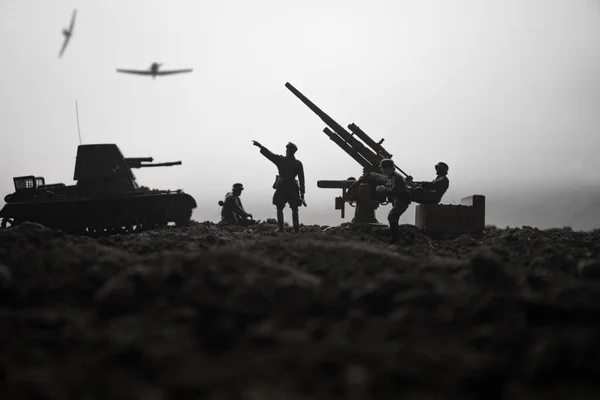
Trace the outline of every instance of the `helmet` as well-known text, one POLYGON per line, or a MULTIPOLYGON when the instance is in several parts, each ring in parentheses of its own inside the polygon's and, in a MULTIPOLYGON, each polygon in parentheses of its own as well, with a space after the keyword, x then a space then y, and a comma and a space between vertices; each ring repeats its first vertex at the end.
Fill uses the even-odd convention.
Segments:
POLYGON ((286 146, 286 148, 290 148, 294 151, 297 151, 298 149, 296 145, 291 142, 289 142, 286 146))
POLYGON ((444 173, 448 173, 449 168, 447 164, 443 162, 439 162, 435 165, 436 169, 438 168, 444 172, 444 173))
POLYGON ((244 188, 242 184, 240 183, 235 183, 232 188, 232 190, 244 190, 244 188))
POLYGON ((380 162, 379 167, 382 168, 392 168, 392 170, 395 166, 393 160, 389 159, 382 159, 380 162))

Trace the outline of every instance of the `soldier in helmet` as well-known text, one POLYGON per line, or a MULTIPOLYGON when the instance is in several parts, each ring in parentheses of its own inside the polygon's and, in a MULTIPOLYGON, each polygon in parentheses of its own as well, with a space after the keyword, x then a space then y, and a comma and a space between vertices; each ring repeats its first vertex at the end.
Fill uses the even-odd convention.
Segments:
POLYGON ((305 187, 305 180, 303 166, 301 161, 295 158, 295 154, 298 149, 296 145, 290 142, 286 146, 286 156, 274 154, 257 141, 253 141, 253 145, 259 147, 262 154, 277 166, 278 170, 278 174, 273 187, 275 191, 272 202, 277 207, 277 219, 280 233, 284 230, 284 222, 283 209, 287 203, 292 210, 292 214, 293 224, 295 232, 299 232, 299 217, 298 208, 304 203, 305 187))
POLYGON ((432 182, 425 181, 413 182, 412 176, 408 176, 406 179, 410 187, 411 196, 411 200, 420 204, 438 204, 449 187, 449 180, 447 176, 449 168, 447 164, 443 162, 440 162, 435 165, 436 177, 432 182))
POLYGON ((388 212, 388 220, 390 228, 390 243, 394 243, 398 238, 399 217, 404 213, 411 203, 409 190, 404 178, 395 171, 395 166, 393 160, 389 159, 382 159, 379 166, 384 174, 371 173, 368 177, 380 184, 376 187, 376 191, 385 194, 392 205, 392 209, 388 212))
POLYGON ((233 186, 231 191, 226 194, 224 201, 219 201, 218 204, 222 207, 221 214, 222 219, 221 222, 226 224, 237 225, 251 225, 255 224, 252 214, 247 213, 243 207, 240 198, 241 194, 244 189, 243 185, 240 183, 235 183, 233 186))

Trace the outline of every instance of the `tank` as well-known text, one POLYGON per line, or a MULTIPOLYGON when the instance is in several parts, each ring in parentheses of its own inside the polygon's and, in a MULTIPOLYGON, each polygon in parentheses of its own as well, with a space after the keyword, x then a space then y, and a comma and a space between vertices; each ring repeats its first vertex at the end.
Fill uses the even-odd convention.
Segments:
POLYGON ((186 225, 190 222, 192 211, 197 205, 193 197, 179 189, 175 191, 150 189, 137 184, 132 168, 161 167, 180 165, 182 161, 152 164, 152 157, 134 158, 125 158, 116 144, 91 144, 78 146, 74 174, 75 185, 66 185, 62 183, 46 184, 43 177, 29 176, 13 177, 15 192, 4 197, 6 204, 0 211, 1 227, 5 228, 28 221, 39 223, 49 228, 58 229, 68 233, 94 235, 136 233, 146 230, 166 226, 170 223, 180 226, 186 225))

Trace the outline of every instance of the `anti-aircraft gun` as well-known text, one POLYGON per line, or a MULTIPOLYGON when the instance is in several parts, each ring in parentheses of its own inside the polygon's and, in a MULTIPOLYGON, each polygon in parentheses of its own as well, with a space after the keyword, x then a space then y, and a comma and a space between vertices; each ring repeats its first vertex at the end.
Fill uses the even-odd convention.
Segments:
MULTIPOLYGON (((385 139, 376 142, 354 123, 348 125, 349 132, 318 107, 288 82, 284 85, 324 122, 328 125, 323 131, 329 138, 363 167, 363 174, 359 179, 351 178, 344 180, 319 180, 316 185, 320 188, 342 189, 342 196, 335 198, 335 210, 341 210, 341 217, 345 218, 345 203, 348 202, 352 207, 355 202, 355 215, 352 222, 358 224, 365 224, 378 223, 374 213, 380 204, 386 204, 387 200, 385 195, 375 190, 376 186, 368 182, 367 178, 370 172, 380 173, 379 162, 383 159, 391 159, 392 155, 381 145, 385 139)), ((395 166, 401 173, 407 176, 399 167, 395 166)))

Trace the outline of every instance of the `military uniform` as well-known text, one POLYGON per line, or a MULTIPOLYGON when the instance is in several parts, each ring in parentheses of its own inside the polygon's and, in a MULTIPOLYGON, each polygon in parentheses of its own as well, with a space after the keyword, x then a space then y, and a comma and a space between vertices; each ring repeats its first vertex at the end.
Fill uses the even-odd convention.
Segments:
POLYGON ((437 176, 433 181, 429 181, 413 182, 413 184, 417 186, 411 189, 411 200, 420 204, 438 204, 449 187, 449 180, 447 176, 448 170, 447 164, 441 162, 436 165, 437 176))
POLYGON ((292 143, 288 143, 287 148, 289 153, 285 156, 279 155, 273 153, 263 146, 259 146, 261 154, 263 155, 277 166, 278 172, 273 188, 275 189, 272 200, 272 204, 276 206, 279 230, 283 232, 283 226, 284 222, 283 215, 283 210, 288 203, 292 211, 293 224, 295 231, 299 231, 299 219, 298 208, 302 205, 305 192, 305 180, 303 166, 302 162, 295 158, 294 154, 298 147, 292 143))
POLYGON ((251 225, 255 223, 251 215, 244 210, 239 194, 244 187, 240 184, 234 184, 232 191, 227 193, 224 200, 218 203, 222 206, 221 215, 221 222, 233 225, 251 225))
MULTIPOLYGON (((380 184, 376 190, 381 193, 385 194, 392 206, 388 214, 388 220, 390 228, 390 242, 394 242, 398 239, 399 218, 407 209, 411 202, 409 190, 407 185, 403 177, 394 171, 390 175, 386 175, 377 173, 371 173, 370 178, 380 184)), ((394 166, 393 161, 389 159, 385 159, 380 162, 381 169, 390 168, 393 170, 394 166)))

